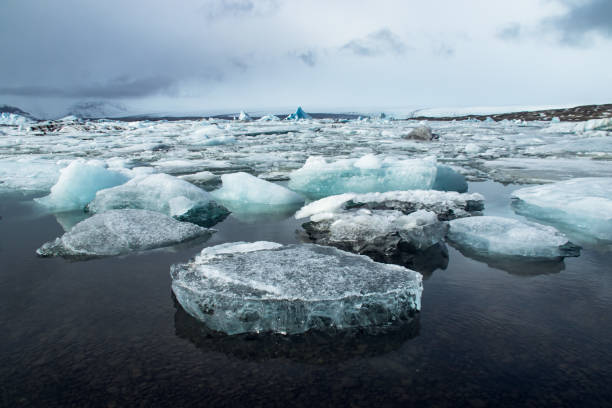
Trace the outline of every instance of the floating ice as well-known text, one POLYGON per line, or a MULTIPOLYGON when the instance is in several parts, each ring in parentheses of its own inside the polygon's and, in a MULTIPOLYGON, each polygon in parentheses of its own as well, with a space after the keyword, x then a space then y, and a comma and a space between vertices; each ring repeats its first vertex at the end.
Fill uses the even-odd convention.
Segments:
POLYGON ((84 208, 95 196, 97 191, 125 183, 130 178, 119 172, 107 169, 103 163, 94 161, 87 162, 83 160, 75 160, 65 168, 61 169, 59 179, 55 185, 51 188, 50 194, 44 197, 36 199, 36 201, 56 211, 65 211, 84 208))
POLYGON ((439 221, 435 213, 421 210, 405 215, 398 211, 381 210, 377 211, 362 210, 333 213, 325 213, 312 216, 310 222, 304 223, 303 227, 312 241, 318 244, 333 246, 351 252, 366 255, 377 261, 389 263, 394 263, 414 268, 419 264, 429 272, 439 266, 445 267, 448 260, 448 256, 443 241, 448 229, 447 224, 439 221), (420 254, 429 250, 427 266, 423 263, 420 254), (434 252, 440 255, 434 257, 434 252), (435 246, 437 250, 430 249, 435 246))
POLYGON ((9 158, 0 159, 0 192, 12 192, 17 191, 27 193, 48 191, 58 181, 60 170, 62 166, 54 161, 35 157, 11 157, 9 158))
POLYGON ((258 119, 257 121, 260 122, 279 121, 281 119, 274 115, 269 114, 271 115, 265 115, 258 119))
POLYGON ((431 128, 427 126, 420 126, 415 128, 407 134, 402 137, 406 139, 426 141, 431 141, 434 137, 431 128))
POLYGON ((411 190, 409 191, 394 191, 382 193, 374 193, 360 194, 348 193, 324 198, 306 205, 296 213, 296 218, 303 218, 323 213, 332 213, 342 209, 365 208, 372 210, 398 210, 405 214, 409 214, 418 210, 425 210, 434 212, 440 220, 447 220, 474 215, 480 215, 484 207, 484 197, 476 192, 471 194, 452 192, 445 192, 430 190, 411 190))
POLYGON ((421 274, 402 267, 377 263, 366 257, 347 253, 334 248, 308 244, 283 246, 279 244, 266 242, 245 243, 237 242, 206 248, 192 262, 171 266, 172 288, 177 300, 188 313, 202 321, 213 330, 230 334, 250 332, 277 332, 291 334, 307 332, 313 330, 361 329, 374 331, 411 321, 420 307, 422 288, 421 274))
POLYGON ((180 222, 163 214, 151 211, 127 209, 123 210, 112 210, 101 214, 97 214, 75 225, 71 230, 55 240, 44 244, 36 252, 42 256, 83 257, 110 256, 172 245, 199 237, 210 235, 213 231, 190 223, 180 222))
POLYGON ((612 118, 605 118, 601 119, 594 119, 584 122, 580 123, 575 126, 575 131, 578 132, 594 131, 598 130, 605 131, 612 131, 612 118))
POLYGON ((481 255, 499 255, 548 259, 557 259, 562 257, 579 255, 579 248, 571 243, 566 236, 562 234, 553 227, 522 221, 515 219, 492 216, 462 218, 450 221, 450 229, 448 235, 448 239, 460 246, 481 255))
POLYGON ((606 241, 612 240, 612 178, 578 178, 545 185, 519 189, 512 193, 514 210, 519 214, 564 228, 579 232, 587 236, 606 241))
POLYGON ((0 112, 0 125, 22 125, 27 124, 33 121, 29 118, 18 114, 6 112, 0 112))
POLYGON ((276 209, 279 207, 288 207, 294 210, 304 202, 304 198, 292 191, 279 185, 255 177, 247 173, 239 172, 240 173, 225 174, 221 176, 222 182, 222 187, 212 192, 213 197, 223 204, 233 212, 245 213, 252 212, 268 211, 276 209))
POLYGON ((312 119, 313 118, 300 107, 298 107, 295 113, 290 114, 286 119, 289 120, 312 119))
POLYGON ((313 197, 321 197, 349 192, 361 193, 416 189, 429 189, 433 187, 437 173, 437 167, 435 158, 399 160, 387 157, 382 159, 372 155, 367 155, 359 159, 344 159, 333 162, 327 162, 323 157, 310 156, 303 167, 290 173, 289 188, 306 194, 313 197))
POLYGON ((212 226, 230 213, 223 207, 214 202, 210 194, 198 187, 188 182, 166 174, 153 174, 147 176, 134 178, 123 185, 100 191, 96 194, 94 199, 88 206, 89 211, 99 213, 113 209, 143 209, 160 212, 178 219, 204 226, 212 226))
POLYGON ((246 113, 245 111, 241 111, 239 115, 238 120, 243 121, 252 121, 252 120, 251 116, 246 113))

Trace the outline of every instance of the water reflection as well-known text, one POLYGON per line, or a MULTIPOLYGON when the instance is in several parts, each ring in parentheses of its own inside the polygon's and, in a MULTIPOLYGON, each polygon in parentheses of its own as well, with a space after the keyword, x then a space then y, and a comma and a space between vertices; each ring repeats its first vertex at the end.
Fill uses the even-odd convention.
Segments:
POLYGON ((332 364, 354 358, 378 356, 397 350, 407 341, 419 335, 420 325, 418 312, 411 322, 374 334, 357 331, 313 332, 290 336, 272 333, 268 334, 246 334, 229 336, 209 329, 206 325, 189 315, 172 296, 176 311, 174 316, 175 334, 180 338, 188 340, 204 352, 218 352, 245 360, 257 361, 282 358, 303 363, 321 365, 332 364))
POLYGON ((485 264, 492 268, 502 270, 512 275, 524 277, 559 273, 565 269, 565 265, 562 258, 552 260, 546 259, 541 259, 527 258, 519 256, 501 256, 499 255, 485 256, 472 250, 460 247, 456 245, 451 245, 456 249, 464 256, 485 264))

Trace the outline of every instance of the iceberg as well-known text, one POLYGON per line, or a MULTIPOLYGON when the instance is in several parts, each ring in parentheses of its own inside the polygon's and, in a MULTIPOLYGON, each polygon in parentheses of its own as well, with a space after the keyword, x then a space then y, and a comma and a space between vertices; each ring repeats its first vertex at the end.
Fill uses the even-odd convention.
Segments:
POLYGON ((447 223, 439 221, 435 213, 424 210, 418 210, 406 216, 398 211, 383 210, 373 211, 365 209, 334 213, 325 213, 312 216, 309 222, 302 225, 311 240, 317 244, 333 246, 347 251, 368 256, 378 262, 392 263, 418 269, 417 264, 425 267, 424 272, 430 272, 440 266, 445 267, 448 261, 448 253, 443 242, 448 230, 447 223), (424 261, 420 255, 427 251, 429 263, 424 261), (432 257, 433 253, 438 253, 441 257, 432 257))
POLYGON ((552 227, 515 219, 492 216, 481 216, 453 220, 449 222, 450 228, 447 236, 450 241, 463 248, 482 256, 494 256, 498 255, 516 257, 522 257, 538 259, 558 259, 570 256, 579 256, 581 248, 569 242, 567 237, 552 227))
POLYGON ((435 137, 430 127, 428 126, 420 126, 415 128, 407 134, 402 136, 405 139, 423 141, 432 141, 435 137))
POLYGON ((421 159, 412 159, 402 160, 387 157, 383 159, 373 155, 367 155, 359 159, 343 159, 333 162, 327 162, 324 158, 315 156, 309 157, 303 167, 290 173, 289 188, 315 198, 350 192, 359 193, 417 189, 431 189, 436 181, 437 169, 436 159, 432 157, 421 159))
POLYGON ((367 331, 382 330, 412 321, 419 310, 422 290, 422 276, 418 273, 400 266, 379 264, 366 257, 352 254, 333 248, 310 244, 288 245, 260 241, 252 243, 241 242, 224 244, 206 248, 191 262, 171 266, 172 288, 177 300, 185 311, 215 331, 231 335, 243 333, 275 332, 288 334, 305 333, 311 331, 330 331, 357 329, 367 331))
POLYGON ((604 241, 612 241, 612 177, 588 177, 568 180, 545 185, 523 188, 512 192, 513 201, 512 206, 516 213, 572 231, 579 232, 585 236, 604 241))
POLYGON ((238 120, 243 121, 252 121, 252 119, 250 115, 249 115, 244 111, 240 111, 240 113, 238 119, 238 120))
POLYGON ((348 193, 324 198, 306 205, 296 213, 295 218, 304 218, 323 213, 332 213, 341 210, 364 208, 372 210, 395 210, 400 211, 404 214, 409 214, 419 210, 433 211, 441 221, 476 215, 480 215, 484 207, 484 197, 477 193, 470 193, 444 192, 432 190, 410 190, 408 191, 393 191, 381 193, 372 193, 360 194, 348 193))
POLYGON ((37 251, 38 255, 47 257, 54 256, 81 258, 118 255, 127 253, 172 245, 200 237, 209 237, 213 231, 193 224, 178 221, 163 214, 156 212, 144 210, 128 210, 112 210, 101 214, 97 214, 77 224, 65 234, 53 241, 44 244, 37 251))
POLYGON ((307 119, 311 119, 313 118, 300 107, 299 106, 295 112, 287 116, 286 120, 294 120, 307 119))
POLYGON ((298 207, 304 203, 304 198, 298 194, 280 185, 263 180, 244 172, 225 174, 221 176, 222 184, 221 188, 210 193, 213 197, 233 212, 239 213, 262 212, 277 211, 281 208, 288 208, 294 211, 298 207))
POLYGON ((129 180, 129 177, 117 171, 110 170, 101 162, 95 161, 75 160, 66 167, 60 170, 59 180, 51 189, 50 194, 45 197, 34 199, 39 203, 56 211, 66 211, 78 209, 83 209, 95 196, 97 191, 122 184, 129 180))
POLYGON ((166 174, 160 173, 135 178, 120 186, 98 191, 93 200, 87 207, 90 212, 99 213, 114 209, 144 209, 159 212, 183 221, 191 222, 202 226, 209 227, 224 219, 229 213, 227 209, 217 204, 209 193, 188 182, 166 174))

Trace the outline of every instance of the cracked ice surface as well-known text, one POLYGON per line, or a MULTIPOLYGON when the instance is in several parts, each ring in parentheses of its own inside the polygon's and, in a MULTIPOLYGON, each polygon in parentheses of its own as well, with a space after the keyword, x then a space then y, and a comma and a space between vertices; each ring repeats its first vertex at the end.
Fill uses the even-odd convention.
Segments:
POLYGON ((377 263, 364 256, 351 254, 334 248, 309 244, 285 245, 262 241, 253 243, 236 242, 206 248, 193 260, 185 264, 173 265, 171 269, 172 287, 178 301, 188 313, 207 324, 211 329, 229 334, 260 332, 302 333, 311 330, 319 330, 363 328, 367 330, 376 330, 409 321, 420 308, 422 278, 420 274, 402 267, 377 263))

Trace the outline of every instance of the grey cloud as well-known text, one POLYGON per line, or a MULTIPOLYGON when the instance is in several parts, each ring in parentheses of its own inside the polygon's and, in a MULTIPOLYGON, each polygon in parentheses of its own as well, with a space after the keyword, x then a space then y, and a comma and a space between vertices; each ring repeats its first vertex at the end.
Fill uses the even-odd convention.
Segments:
POLYGON ((386 54, 402 54, 406 51, 407 47, 403 41, 395 34, 390 30, 385 28, 369 34, 362 38, 352 40, 341 47, 341 50, 350 52, 356 55, 363 56, 376 56, 386 54))
POLYGON ((277 10, 280 5, 276 0, 260 0, 256 1, 250 0, 214 0, 206 2, 202 9, 208 18, 212 20, 227 17, 236 17, 248 15, 263 15, 277 10))
POLYGON ((454 56, 455 52, 455 49, 451 46, 445 43, 441 43, 443 44, 440 44, 434 48, 434 53, 437 55, 444 57, 450 57, 454 56))
POLYGON ((297 55, 298 58, 307 65, 313 68, 316 64, 316 55, 314 51, 310 50, 305 52, 304 52, 297 55))
POLYGON ((170 95, 174 93, 175 81, 169 78, 161 77, 153 77, 149 78, 133 79, 126 77, 120 77, 106 83, 82 86, 61 87, 37 86, 38 85, 5 87, 0 88, 0 94, 6 95, 19 96, 60 97, 83 97, 106 98, 119 98, 142 97, 158 94, 165 94, 170 95))
POLYGON ((504 40, 515 40, 519 38, 521 34, 522 29, 521 25, 517 23, 509 24, 497 32, 497 37, 504 40))
POLYGON ((596 33, 608 37, 612 37, 612 1, 608 0, 588 0, 584 1, 568 0, 563 1, 568 5, 569 9, 565 15, 548 19, 543 22, 544 28, 552 28, 560 32, 562 42, 569 44, 577 45, 582 44, 588 34, 596 33))

